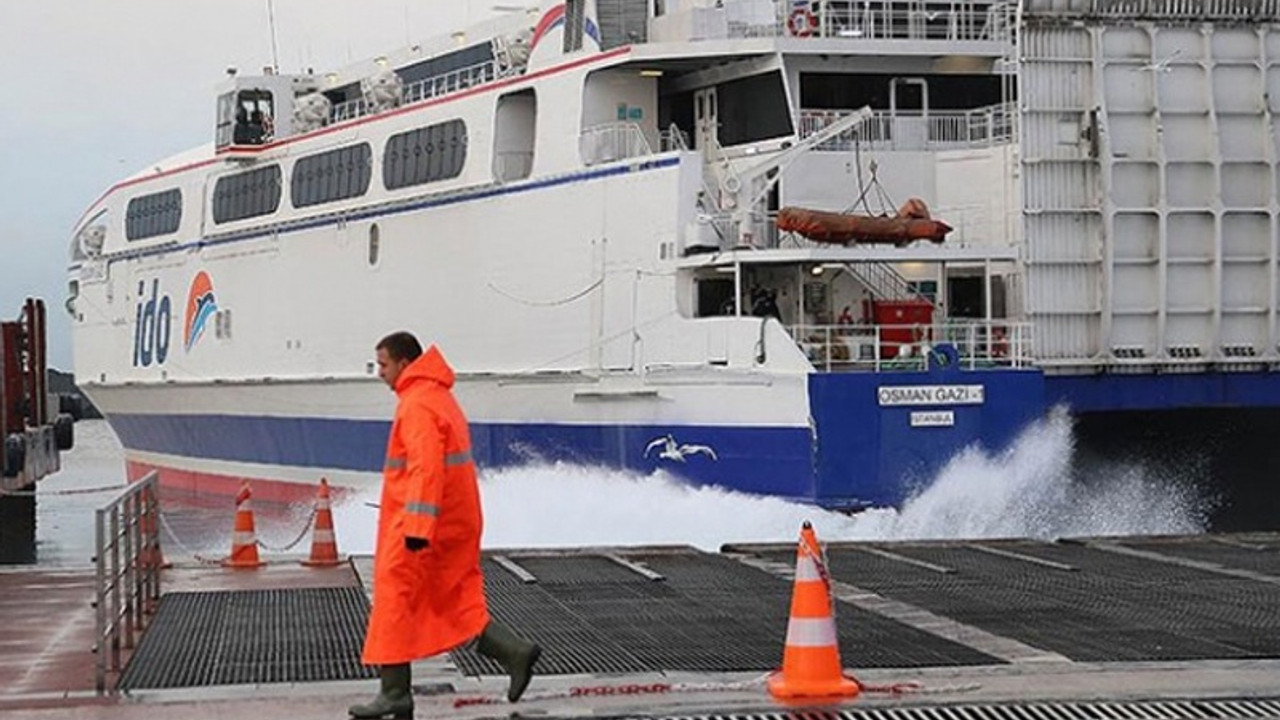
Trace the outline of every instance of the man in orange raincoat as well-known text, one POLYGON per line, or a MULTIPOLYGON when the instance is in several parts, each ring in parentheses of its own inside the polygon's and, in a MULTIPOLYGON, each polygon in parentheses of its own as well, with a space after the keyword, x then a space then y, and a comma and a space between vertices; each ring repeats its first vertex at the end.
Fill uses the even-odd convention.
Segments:
POLYGON ((489 616, 481 571, 480 544, 483 520, 467 421, 451 393, 455 374, 434 345, 424 354, 415 336, 401 331, 383 338, 376 347, 379 375, 400 397, 387 448, 374 565, 374 598, 362 659, 365 664, 380 666, 381 692, 371 704, 350 707, 352 718, 412 718, 413 705, 409 662, 448 651, 476 639, 478 652, 497 660, 510 673, 509 701, 516 702, 529 683, 540 648, 489 616))

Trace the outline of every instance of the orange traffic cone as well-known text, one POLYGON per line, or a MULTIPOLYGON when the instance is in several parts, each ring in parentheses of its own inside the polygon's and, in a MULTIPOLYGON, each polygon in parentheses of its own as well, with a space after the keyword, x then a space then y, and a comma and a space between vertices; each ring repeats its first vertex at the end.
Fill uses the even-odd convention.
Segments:
POLYGON ((162 569, 168 569, 172 567, 172 563, 167 561, 162 554, 161 539, 154 517, 158 516, 158 507, 152 512, 143 512, 139 520, 141 532, 142 546, 139 551, 139 559, 144 566, 162 569))
POLYGON ((251 488, 245 481, 236 497, 236 509, 231 554, 222 563, 223 567, 244 568, 257 568, 264 564, 259 558, 253 514, 251 506, 251 488))
POLYGON ((322 478, 315 506, 316 513, 312 536, 312 545, 309 559, 302 562, 303 565, 311 567, 329 567, 339 565, 342 561, 338 555, 332 515, 330 504, 330 490, 326 479, 322 478))
POLYGON ((804 522, 799 542, 793 596, 781 671, 773 673, 768 680, 769 693, 779 699, 816 698, 846 698, 856 696, 861 689, 857 681, 844 675, 840 657, 828 574, 816 536, 809 522, 804 522))

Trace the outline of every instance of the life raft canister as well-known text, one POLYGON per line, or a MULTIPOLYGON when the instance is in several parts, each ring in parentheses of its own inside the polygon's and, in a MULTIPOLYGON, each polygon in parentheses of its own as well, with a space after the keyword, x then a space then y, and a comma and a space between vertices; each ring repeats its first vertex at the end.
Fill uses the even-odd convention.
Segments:
POLYGON ((817 20, 813 13, 808 9, 803 7, 799 7, 792 11, 787 20, 787 27, 790 34, 796 37, 809 37, 817 27, 817 20))

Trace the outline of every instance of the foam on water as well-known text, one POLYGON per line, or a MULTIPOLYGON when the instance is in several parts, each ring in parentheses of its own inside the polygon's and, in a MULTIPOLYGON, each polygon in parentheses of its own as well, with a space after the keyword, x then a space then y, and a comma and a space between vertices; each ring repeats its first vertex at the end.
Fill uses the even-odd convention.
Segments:
MULTIPOLYGON (((850 516, 777 499, 685 485, 664 472, 648 476, 578 465, 536 465, 485 473, 481 485, 486 517, 485 547, 575 547, 605 545, 684 544, 714 551, 727 542, 787 542, 794 538, 802 521, 812 520, 822 540, 915 539, 1203 533, 1211 504, 1194 486, 1210 484, 1191 467, 1184 477, 1154 477, 1140 465, 1105 465, 1084 471, 1074 466, 1071 418, 1064 412, 1056 412, 1029 427, 1008 451, 994 455, 971 449, 954 458, 924 490, 898 510, 873 510, 850 516)), ((41 482, 37 526, 40 565, 87 565, 93 552, 93 511, 124 484, 123 455, 118 441, 104 421, 77 423, 77 448, 64 457, 63 471, 41 482), (88 494, 60 494, 60 490, 104 489, 88 494)), ((229 548, 230 508, 166 508, 166 552, 177 557, 192 554, 224 556, 229 548)), ((340 550, 345 553, 372 552, 376 530, 376 489, 338 505, 334 511, 340 550)), ((300 505, 279 515, 259 518, 258 536, 272 549, 290 543, 306 525, 311 507, 300 505)), ((306 553, 309 537, 290 551, 306 553)))
MULTIPOLYGON (((713 551, 726 542, 790 541, 803 521, 811 520, 823 540, 916 539, 1198 533, 1206 527, 1209 505, 1184 478, 1154 478, 1137 466, 1115 465, 1092 471, 1088 478, 1072 477, 1073 440, 1070 416, 1061 410, 1028 427, 1008 451, 992 455, 973 448, 955 457, 928 487, 898 510, 873 510, 850 516, 809 506, 710 488, 692 488, 661 472, 650 476, 591 467, 563 464, 529 466, 485 473, 481 484, 486 520, 484 547, 575 547, 605 545, 686 544, 713 551)), ((334 517, 343 552, 371 552, 376 528, 376 490, 337 506, 334 517)))

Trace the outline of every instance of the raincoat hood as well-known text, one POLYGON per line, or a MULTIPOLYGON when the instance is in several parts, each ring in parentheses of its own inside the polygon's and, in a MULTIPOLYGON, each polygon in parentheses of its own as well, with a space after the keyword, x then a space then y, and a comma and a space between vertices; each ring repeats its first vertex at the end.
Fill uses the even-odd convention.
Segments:
POLYGON ((433 381, 447 388, 453 388, 455 377, 455 373, 436 346, 432 346, 406 368, 397 379, 395 390, 397 394, 402 394, 415 383, 426 380, 433 381))

